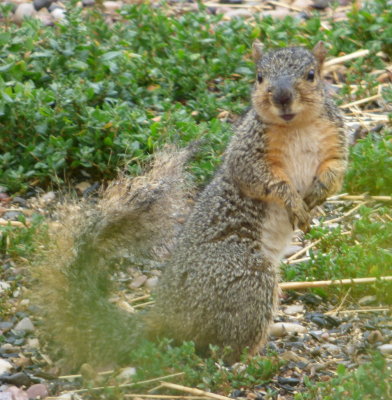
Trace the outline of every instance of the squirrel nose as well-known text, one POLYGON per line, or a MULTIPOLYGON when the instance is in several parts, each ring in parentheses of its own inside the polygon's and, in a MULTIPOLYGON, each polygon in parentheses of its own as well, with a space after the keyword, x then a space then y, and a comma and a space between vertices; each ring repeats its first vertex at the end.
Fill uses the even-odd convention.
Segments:
POLYGON ((291 78, 284 76, 279 78, 273 83, 271 88, 272 90, 272 99, 275 104, 280 107, 287 107, 292 103, 293 99, 293 83, 291 78))
POLYGON ((275 92, 273 96, 273 100, 276 105, 282 106, 286 106, 290 105, 293 99, 293 95, 290 89, 286 88, 278 88, 275 92))

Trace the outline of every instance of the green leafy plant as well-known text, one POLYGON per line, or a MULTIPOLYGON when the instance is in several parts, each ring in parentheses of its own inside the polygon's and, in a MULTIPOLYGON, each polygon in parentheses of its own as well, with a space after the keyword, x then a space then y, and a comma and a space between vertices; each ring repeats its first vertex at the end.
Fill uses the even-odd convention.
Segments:
MULTIPOLYGON (((363 206, 359 209, 360 218, 354 221, 351 232, 343 235, 340 228, 329 230, 323 227, 314 229, 310 232, 310 237, 321 240, 316 249, 310 252, 310 260, 297 264, 283 265, 284 279, 288 281, 295 280, 301 281, 310 280, 323 280, 340 279, 372 276, 376 277, 390 274, 390 266, 392 262, 392 253, 390 247, 392 240, 392 223, 388 218, 391 210, 387 207, 370 208, 363 206)), ((355 286, 350 294, 355 295, 362 294, 370 289, 366 286, 355 286)), ((384 287, 388 288, 392 285, 385 283, 379 283, 371 288, 384 287)), ((383 295, 383 300, 391 303, 392 297, 383 295)), ((378 291, 385 294, 388 290, 378 291)), ((346 290, 337 288, 336 290, 346 290)), ((320 294, 324 292, 319 290, 320 294)))
MULTIPOLYGON (((250 45, 255 38, 260 38, 267 48, 297 44, 312 47, 320 38, 331 44, 331 56, 365 47, 375 53, 390 43, 390 17, 384 0, 368 3, 361 11, 353 10, 347 21, 331 22, 331 29, 325 29, 317 16, 306 21, 290 17, 275 21, 270 18, 260 20, 253 26, 240 19, 224 21, 221 15, 211 15, 203 10, 168 18, 164 10, 143 5, 129 6, 121 11, 121 21, 110 28, 100 13, 93 10, 82 18, 79 7, 69 7, 66 20, 53 27, 44 27, 36 20, 26 20, 20 28, 10 24, 0 34, 0 127, 1 131, 0 182, 11 191, 26 190, 29 184, 57 184, 72 178, 109 179, 114 176, 118 167, 126 164, 132 172, 137 172, 139 163, 157 148, 168 142, 183 146, 195 139, 205 138, 201 153, 193 168, 196 174, 202 181, 210 176, 230 134, 230 126, 216 119, 222 110, 241 114, 249 103, 249 92, 253 77, 253 64, 250 58, 250 45), (344 40, 358 36, 358 40, 344 40)), ((374 67, 383 68, 383 60, 374 54, 370 61, 358 61, 348 73, 348 84, 358 81, 357 68, 361 68, 362 76, 367 76, 374 67)), ((353 95, 344 89, 342 100, 352 101, 353 95)))
POLYGON ((392 397, 392 383, 390 379, 391 370, 383 356, 376 352, 372 358, 371 362, 359 366, 357 370, 351 371, 347 370, 343 365, 339 365, 336 376, 328 382, 319 384, 312 384, 306 379, 307 385, 309 389, 309 393, 303 393, 295 395, 295 400, 321 399, 326 400, 343 400, 347 399, 354 400, 368 400, 375 399, 386 400, 392 397))
POLYGON ((359 141, 351 150, 349 169, 346 175, 345 186, 345 190, 351 193, 367 193, 373 195, 377 195, 381 194, 388 195, 392 194, 392 138, 391 133, 387 131, 385 134, 369 134, 366 138, 359 141))

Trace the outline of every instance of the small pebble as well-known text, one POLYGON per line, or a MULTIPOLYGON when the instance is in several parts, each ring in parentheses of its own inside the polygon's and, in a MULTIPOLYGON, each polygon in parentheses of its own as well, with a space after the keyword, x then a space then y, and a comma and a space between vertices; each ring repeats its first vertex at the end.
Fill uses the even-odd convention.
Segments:
POLYGON ((48 7, 48 11, 51 12, 56 9, 59 8, 63 8, 62 6, 55 2, 53 3, 48 7))
POLYGON ((30 304, 30 300, 28 299, 24 299, 20 301, 20 305, 24 307, 28 306, 30 304))
POLYGON ((158 283, 159 279, 158 277, 152 277, 146 280, 148 281, 145 282, 145 286, 150 289, 152 289, 156 287, 158 283))
POLYGON ((43 399, 48 396, 49 393, 47 388, 45 384, 39 383, 40 384, 35 384, 29 387, 26 392, 27 392, 29 399, 35 399, 40 398, 38 399, 43 399))
POLYGON ((82 0, 82 5, 85 7, 90 7, 94 5, 95 4, 95 0, 82 0))
MULTIPOLYGON (((1 321, 0 324, 0 331, 2 331, 4 333, 8 331, 13 327, 13 323, 11 322, 5 321, 1 321)), ((0 292, 1 294, 1 290, 0 288, 0 292)))
POLYGON ((292 4, 292 6, 297 8, 304 9, 311 7, 313 5, 313 1, 311 0, 295 0, 292 4))
MULTIPOLYGON (((49 203, 55 200, 56 196, 55 192, 51 191, 50 191, 41 196, 41 200, 45 203, 49 203)), ((53 11, 51 11, 53 16, 53 14, 54 9, 53 11)), ((57 9, 59 8, 54 8, 57 9)), ((53 7, 53 4, 52 5, 53 7)))
POLYGON ((91 185, 91 183, 86 181, 82 182, 81 182, 76 185, 75 184, 75 188, 81 193, 85 193, 83 192, 88 189, 91 185))
POLYGON ((19 211, 10 210, 10 211, 5 212, 2 217, 4 218, 2 219, 13 221, 18 220, 19 217, 24 215, 23 214, 23 213, 19 211))
POLYGON ((358 304, 362 306, 372 305, 373 304, 377 301, 377 297, 376 296, 372 296, 368 295, 370 296, 365 296, 358 300, 358 304))
POLYGON ((54 23, 51 13, 45 8, 43 8, 36 14, 35 18, 40 20, 43 25, 46 26, 52 26, 54 23))
POLYGON ((26 200, 21 197, 16 196, 12 198, 12 203, 17 204, 21 206, 25 207, 27 204, 26 200))
POLYGON ((34 331, 35 328, 33 324, 29 318, 27 316, 17 323, 17 324, 14 329, 16 331, 21 331, 30 332, 34 331))
POLYGON ((128 381, 134 378, 134 377, 136 373, 136 368, 132 367, 128 367, 122 369, 117 377, 119 380, 124 381, 128 381))
POLYGON ((10 343, 5 343, 0 347, 0 351, 3 353, 16 353, 20 350, 19 347, 15 346, 10 343))
POLYGON ((320 337, 322 337, 320 338, 326 341, 329 339, 329 333, 327 332, 323 332, 320 337))
POLYGON ((52 12, 51 10, 51 14, 55 21, 60 21, 64 19, 65 19, 66 15, 66 11, 64 9, 60 8, 55 8, 52 12))
POLYGON ((72 392, 70 393, 65 393, 61 395, 56 399, 60 400, 82 400, 82 398, 76 393, 72 393, 72 392))
POLYGON ((295 386, 299 384, 300 383, 300 379, 299 378, 289 377, 280 377, 279 375, 278 380, 278 382, 281 384, 285 385, 287 384, 293 386, 295 386))
POLYGON ((388 355, 392 354, 392 344, 384 344, 382 345, 377 347, 381 353, 388 355))
POLYGON ((8 388, 7 389, 5 392, 8 392, 12 394, 12 399, 15 400, 29 400, 28 394, 23 390, 15 386, 12 386, 8 388))
POLYGON ((377 342, 381 342, 385 339, 384 338, 382 334, 379 330, 375 330, 375 331, 370 332, 367 338, 368 342, 372 344, 376 343, 377 342))
POLYGON ((33 349, 39 348, 39 339, 37 338, 29 338, 27 341, 27 347, 33 349))
POLYGON ((282 337, 288 334, 293 333, 305 333, 308 331, 307 328, 301 325, 293 323, 286 323, 278 322, 280 323, 275 323, 270 326, 269 330, 269 334, 274 336, 277 337, 282 337))
POLYGON ((236 398, 243 397, 247 397, 246 395, 246 391, 238 389, 236 389, 230 394, 230 398, 236 398))
POLYGON ((134 279, 133 281, 130 285, 131 290, 132 289, 136 289, 142 286, 147 280, 148 279, 146 275, 141 275, 134 279))
POLYGON ((7 373, 9 373, 12 369, 13 367, 11 363, 6 360, 0 358, 0 375, 7 373))
POLYGON ((11 287, 11 286, 8 282, 2 281, 0 281, 0 294, 6 292, 4 291, 8 291, 11 287))
POLYGON ((103 4, 104 8, 109 12, 113 12, 122 8, 123 5, 122 1, 104 1, 103 4))
POLYGON ((311 351, 310 351, 312 356, 319 356, 321 354, 321 350, 319 346, 316 347, 311 349, 311 351))
POLYGON ((20 372, 7 376, 0 376, 0 381, 1 381, 8 384, 14 385, 18 387, 24 386, 28 386, 32 383, 30 378, 26 373, 22 372, 20 372))
POLYGON ((11 199, 8 195, 8 194, 4 192, 0 192, 0 202, 4 204, 8 203, 12 200, 11 199))
POLYGON ((128 302, 124 301, 121 301, 117 303, 120 308, 125 311, 129 313, 134 313, 135 311, 134 307, 131 306, 128 302))
POLYGON ((88 363, 84 363, 80 368, 80 371, 79 371, 82 376, 84 380, 91 381, 95 380, 97 377, 97 373, 95 369, 89 364, 88 363))
POLYGON ((19 358, 14 358, 12 359, 15 366, 17 368, 23 369, 31 365, 31 359, 23 356, 21 354, 19 358))
POLYGON ((284 313, 288 315, 295 315, 304 311, 304 306, 299 304, 288 305, 284 310, 284 313))
POLYGON ((34 0, 33 3, 35 10, 39 11, 40 10, 45 7, 48 8, 51 4, 53 0, 34 0))
POLYGON ((287 351, 283 353, 278 356, 283 360, 288 361, 292 361, 297 363, 302 362, 306 363, 309 361, 305 358, 300 356, 292 351, 287 351))
POLYGON ((313 2, 312 7, 316 9, 323 10, 329 7, 330 3, 330 0, 313 0, 313 2))
POLYGON ((336 355, 340 353, 341 351, 341 349, 337 346, 336 345, 327 343, 321 346, 330 353, 334 355, 336 355))

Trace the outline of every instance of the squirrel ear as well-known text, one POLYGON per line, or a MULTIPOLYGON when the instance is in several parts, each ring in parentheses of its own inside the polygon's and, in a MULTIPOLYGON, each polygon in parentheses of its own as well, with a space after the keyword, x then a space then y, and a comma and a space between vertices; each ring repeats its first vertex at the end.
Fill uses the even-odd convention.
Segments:
POLYGON ((320 65, 323 64, 325 58, 327 53, 327 50, 323 41, 319 41, 315 46, 313 49, 313 54, 317 60, 320 65))
POLYGON ((264 46, 260 41, 256 39, 253 43, 252 48, 252 53, 255 64, 256 63, 260 60, 263 54, 263 50, 264 46))

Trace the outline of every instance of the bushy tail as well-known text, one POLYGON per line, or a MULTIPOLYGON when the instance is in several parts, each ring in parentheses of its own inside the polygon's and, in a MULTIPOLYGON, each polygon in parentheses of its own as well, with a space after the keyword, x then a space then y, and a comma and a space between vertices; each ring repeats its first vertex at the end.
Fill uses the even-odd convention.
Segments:
POLYGON ((63 207, 60 220, 49 235, 48 242, 42 245, 34 266, 38 284, 34 290, 33 296, 43 312, 43 321, 46 331, 61 351, 69 366, 77 366, 84 362, 105 363, 122 360, 143 335, 143 324, 137 314, 129 314, 110 303, 112 262, 114 257, 120 255, 139 265, 161 263, 168 256, 180 229, 181 222, 189 211, 189 196, 190 190, 184 167, 194 150, 194 146, 181 151, 163 151, 156 156, 151 169, 145 175, 135 178, 122 175, 104 191, 95 205, 81 203, 63 207))

